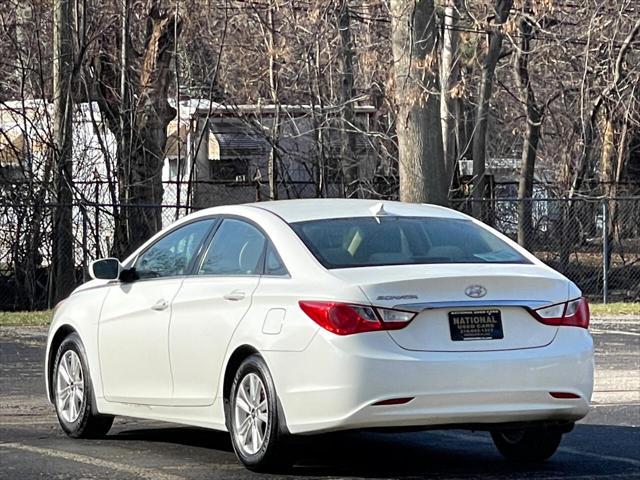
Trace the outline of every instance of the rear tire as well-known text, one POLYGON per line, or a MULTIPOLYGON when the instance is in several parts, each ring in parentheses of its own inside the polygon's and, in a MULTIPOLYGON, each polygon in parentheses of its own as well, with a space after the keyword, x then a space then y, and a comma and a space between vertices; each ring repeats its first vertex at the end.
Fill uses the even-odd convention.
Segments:
POLYGON ((497 431, 491 432, 492 439, 498 450, 506 459, 517 462, 528 463, 543 462, 552 456, 557 450, 561 441, 563 433, 557 430, 540 428, 530 428, 532 429, 497 431))
POLYGON ((229 429, 234 450, 241 463, 250 470, 261 472, 273 471, 288 467, 288 459, 284 454, 283 449, 284 438, 281 432, 277 398, 274 383, 266 364, 260 355, 254 354, 242 362, 235 375, 231 388, 229 402, 229 429))
POLYGON ((110 429, 114 420, 114 416, 102 415, 95 412, 95 402, 92 384, 85 352, 83 345, 77 333, 72 333, 64 339, 59 347, 55 358, 52 379, 53 398, 59 422, 62 428, 67 435, 74 438, 95 438, 104 436, 110 429))

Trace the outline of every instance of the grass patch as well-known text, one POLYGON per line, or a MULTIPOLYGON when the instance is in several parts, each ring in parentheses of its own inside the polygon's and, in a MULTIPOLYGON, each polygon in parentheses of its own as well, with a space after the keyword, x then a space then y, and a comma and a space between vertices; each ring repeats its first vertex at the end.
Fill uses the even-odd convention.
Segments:
POLYGON ((52 312, 49 310, 45 311, 23 312, 6 312, 0 311, 0 326, 45 326, 50 323, 52 312))
POLYGON ((616 302, 607 304, 595 303, 590 304, 590 310, 592 315, 605 315, 609 316, 622 315, 640 315, 640 303, 631 303, 616 302))

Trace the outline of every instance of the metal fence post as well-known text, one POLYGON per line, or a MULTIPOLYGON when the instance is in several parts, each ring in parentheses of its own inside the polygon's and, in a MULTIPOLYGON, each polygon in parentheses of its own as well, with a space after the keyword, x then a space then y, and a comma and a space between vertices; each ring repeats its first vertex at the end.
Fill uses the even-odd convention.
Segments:
POLYGON ((95 194, 95 201, 94 224, 94 231, 95 253, 95 259, 101 258, 100 237, 100 189, 99 191, 100 185, 97 181, 96 183, 95 194))
POLYGON ((608 214, 609 214, 607 201, 605 198, 602 203, 602 211, 603 223, 602 228, 603 252, 602 256, 603 266, 603 302, 605 305, 608 301, 608 285, 609 257, 608 259, 609 251, 609 238, 608 225, 609 221, 608 214))
POLYGON ((88 265, 88 229, 87 208, 86 202, 82 201, 80 205, 80 210, 82 217, 82 279, 85 283, 88 279, 87 269, 88 265))

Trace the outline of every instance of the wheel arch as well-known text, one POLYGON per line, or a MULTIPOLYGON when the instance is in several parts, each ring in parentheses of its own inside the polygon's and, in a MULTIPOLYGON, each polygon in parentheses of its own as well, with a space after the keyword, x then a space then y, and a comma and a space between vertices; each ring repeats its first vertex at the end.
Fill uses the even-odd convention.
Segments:
POLYGON ((53 389, 53 379, 54 361, 60 346, 66 337, 73 333, 79 334, 75 328, 68 324, 63 324, 57 329, 50 342, 47 357, 47 395, 50 402, 54 402, 53 389))
POLYGON ((225 405, 225 417, 227 417, 227 412, 233 378, 238 368, 245 359, 254 354, 259 354, 259 351, 255 347, 245 344, 237 347, 230 356, 225 368, 223 379, 223 398, 225 405))
MULTIPOLYGON (((225 368, 222 387, 224 416, 227 429, 231 433, 231 427, 229 423, 230 419, 230 397, 231 389, 235 373, 245 359, 255 354, 262 356, 264 358, 256 348, 248 344, 244 344, 237 347, 230 356, 225 368)), ((278 428, 283 435, 289 433, 283 407, 276 391, 276 399, 278 411, 279 424, 278 428)))

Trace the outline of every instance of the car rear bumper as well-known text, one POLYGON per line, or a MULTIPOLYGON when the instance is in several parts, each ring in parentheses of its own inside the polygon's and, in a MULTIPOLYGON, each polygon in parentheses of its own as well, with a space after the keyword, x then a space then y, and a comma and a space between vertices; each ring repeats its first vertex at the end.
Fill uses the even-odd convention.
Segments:
POLYGON ((515 422, 558 421, 575 421, 587 415, 593 387, 593 342, 587 330, 574 327, 559 328, 554 342, 544 347, 516 350, 468 352, 418 352, 404 350, 397 346, 385 332, 378 332, 340 337, 321 330, 304 352, 264 352, 273 374, 289 431, 293 433, 309 433, 337 430, 386 427, 427 427, 462 424, 497 424, 515 422), (372 405, 377 402, 399 398, 413 398, 409 402, 399 405, 372 405), (571 399, 556 399, 549 392, 565 392, 579 396, 571 399))

